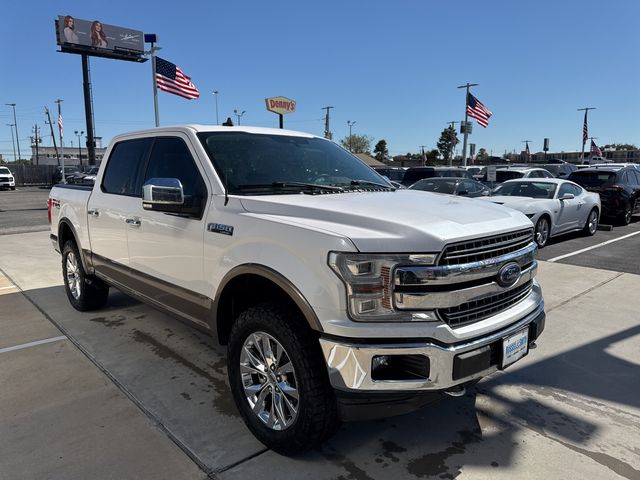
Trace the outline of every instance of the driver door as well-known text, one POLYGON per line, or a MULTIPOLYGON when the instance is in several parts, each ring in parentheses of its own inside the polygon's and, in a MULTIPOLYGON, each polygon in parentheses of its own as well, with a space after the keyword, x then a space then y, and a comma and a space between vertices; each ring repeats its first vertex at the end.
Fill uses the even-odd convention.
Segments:
POLYGON ((578 193, 572 184, 568 183, 562 183, 557 194, 557 202, 559 202, 559 208, 556 223, 557 227, 557 231, 564 231, 576 228, 580 225, 580 220, 582 216, 582 207, 584 206, 584 202, 577 193, 578 193), (559 199, 566 194, 570 194, 574 195, 574 199, 562 200, 559 199))

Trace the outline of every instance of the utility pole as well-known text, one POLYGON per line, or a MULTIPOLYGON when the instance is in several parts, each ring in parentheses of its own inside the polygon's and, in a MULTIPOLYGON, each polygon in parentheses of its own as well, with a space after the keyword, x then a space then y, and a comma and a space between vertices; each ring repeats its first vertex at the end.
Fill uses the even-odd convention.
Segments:
POLYGON ((50 128, 51 135, 57 159, 58 159, 58 166, 60 166, 61 165, 60 160, 60 156, 57 148, 56 141, 50 117, 50 113, 47 107, 45 105, 45 113, 47 117, 47 123, 49 124, 50 128))
POLYGON ((351 122, 349 119, 347 122, 347 124, 349 127, 349 151, 352 152, 352 128, 356 123, 356 121, 351 122))
POLYGON ((582 164, 584 161, 584 153, 586 140, 588 136, 588 111, 596 109, 596 107, 587 107, 583 108, 577 109, 577 111, 583 111, 585 112, 583 125, 583 139, 582 143, 581 162, 582 164))
POLYGON ((468 104, 468 100, 470 91, 470 87, 474 86, 478 86, 478 84, 471 84, 467 82, 465 85, 459 86, 457 88, 466 88, 465 101, 465 109, 464 132, 463 148, 462 159, 462 165, 465 166, 467 165, 467 161, 466 154, 467 150, 468 134, 468 114, 467 110, 468 104))
POLYGON ((419 148, 421 149, 422 165, 423 166, 427 165, 426 164, 426 161, 424 148, 427 147, 424 145, 420 145, 419 148))
POLYGON ((34 139, 36 164, 37 166, 39 163, 39 144, 41 140, 41 138, 39 132, 39 128, 37 124, 35 124, 33 128, 34 128, 34 139))
POLYGON ((244 110, 240 113, 238 113, 238 109, 234 109, 234 114, 237 118, 237 125, 240 126, 241 118, 246 112, 246 110, 244 110))
POLYGON ((335 108, 332 106, 328 106, 321 109, 326 110, 325 121, 325 125, 324 138, 332 140, 332 134, 330 130, 330 109, 335 108))
POLYGON ((74 133, 78 138, 78 149, 79 157, 78 155, 79 165, 82 166, 81 153, 81 137, 84 133, 84 131, 74 131, 74 133))
POLYGON ((216 125, 219 125, 218 106, 218 97, 219 91, 215 90, 212 92, 215 98, 216 117, 216 125))
POLYGON ((18 156, 21 160, 20 145, 17 122, 16 113, 16 109, 15 111, 16 104, 14 103, 8 103, 4 105, 11 106, 13 109, 14 123, 16 134, 16 142, 17 146, 18 156))
POLYGON ((533 142, 530 140, 524 140, 520 142, 523 143, 525 143, 525 150, 527 157, 527 163, 530 163, 531 159, 530 151, 529 146, 529 142, 533 142))
POLYGON ((62 172, 62 183, 66 183, 64 168, 64 158, 63 135, 63 128, 61 124, 62 116, 61 111, 62 113, 61 106, 63 100, 57 99, 54 103, 58 104, 58 125, 59 131, 60 149, 60 153, 62 172))
POLYGON ((13 152, 14 160, 14 164, 17 160, 16 153, 16 149, 14 137, 13 129, 15 125, 11 123, 7 123, 6 126, 10 126, 11 130, 12 142, 13 152))

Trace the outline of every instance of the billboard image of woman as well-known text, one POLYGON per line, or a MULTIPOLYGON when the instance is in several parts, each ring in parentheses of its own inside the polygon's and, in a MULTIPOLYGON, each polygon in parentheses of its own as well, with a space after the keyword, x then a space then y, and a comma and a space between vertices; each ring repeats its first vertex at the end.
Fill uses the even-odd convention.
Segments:
POLYGON ((108 45, 107 37, 103 29, 102 23, 96 20, 92 23, 91 28, 91 41, 93 47, 106 48, 108 45))

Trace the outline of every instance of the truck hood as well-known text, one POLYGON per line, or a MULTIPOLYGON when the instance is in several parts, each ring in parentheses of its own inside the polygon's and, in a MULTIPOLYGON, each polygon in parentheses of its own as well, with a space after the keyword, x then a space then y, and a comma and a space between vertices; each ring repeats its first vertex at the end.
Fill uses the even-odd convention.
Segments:
POLYGON ((530 221, 522 213, 478 200, 411 190, 398 190, 394 192, 361 192, 315 195, 278 195, 243 197, 239 200, 246 211, 261 218, 320 230, 349 238, 359 251, 385 253, 432 252, 439 251, 448 243, 499 234, 531 227, 530 221))

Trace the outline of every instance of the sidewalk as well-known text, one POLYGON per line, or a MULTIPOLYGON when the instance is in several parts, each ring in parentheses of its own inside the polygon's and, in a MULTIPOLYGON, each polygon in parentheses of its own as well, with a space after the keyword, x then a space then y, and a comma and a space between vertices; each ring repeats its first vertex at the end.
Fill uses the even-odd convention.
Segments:
POLYGON ((0 448, 0 480, 34 479, 172 479, 197 479, 207 477, 190 459, 54 326, 42 314, 4 275, 0 273, 0 448))

